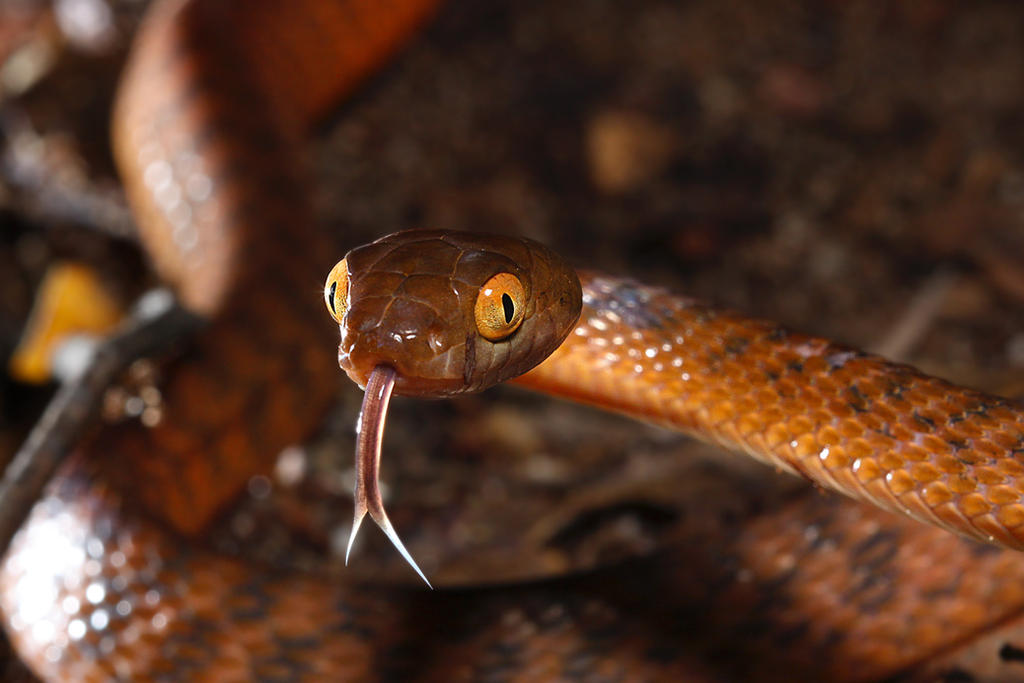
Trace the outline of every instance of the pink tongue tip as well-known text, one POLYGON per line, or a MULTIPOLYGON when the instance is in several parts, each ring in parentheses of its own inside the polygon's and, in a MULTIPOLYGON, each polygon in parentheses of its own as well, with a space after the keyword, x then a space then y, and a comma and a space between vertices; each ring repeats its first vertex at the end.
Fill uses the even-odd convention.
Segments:
POLYGON ((391 366, 379 365, 372 370, 366 386, 360 416, 357 425, 355 504, 353 524, 346 552, 345 562, 347 566, 353 544, 364 517, 368 514, 384 533, 401 555, 432 590, 432 586, 406 548, 390 522, 384 509, 378 480, 381 448, 388 407, 394 386, 396 374, 391 366))

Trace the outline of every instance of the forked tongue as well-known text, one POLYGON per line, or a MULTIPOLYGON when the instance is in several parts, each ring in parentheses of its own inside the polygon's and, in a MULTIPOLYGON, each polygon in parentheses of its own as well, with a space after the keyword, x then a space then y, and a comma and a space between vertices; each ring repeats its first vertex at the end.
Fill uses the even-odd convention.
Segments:
POLYGON ((382 439, 390 400, 395 383, 396 371, 387 365, 378 365, 372 370, 366 385, 360 416, 357 425, 357 434, 354 500, 355 498, 354 519, 345 559, 347 565, 352 546, 362 522, 367 513, 390 540, 399 552, 430 588, 432 586, 405 547, 390 522, 384 509, 378 481, 382 439))

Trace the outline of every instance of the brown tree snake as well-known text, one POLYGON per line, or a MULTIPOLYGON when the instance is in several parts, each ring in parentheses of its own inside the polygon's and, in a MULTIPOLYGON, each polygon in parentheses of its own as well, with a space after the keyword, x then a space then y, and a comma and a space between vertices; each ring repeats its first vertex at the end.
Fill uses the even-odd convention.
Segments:
MULTIPOLYGON (((338 322, 374 337, 366 359, 358 342, 341 350, 342 366, 363 385, 379 365, 394 366, 397 393, 441 395, 488 386, 532 367, 565 337, 553 354, 516 382, 527 387, 662 424, 734 448, 831 489, 932 525, 926 527, 865 507, 810 501, 788 508, 742 538, 672 551, 638 577, 627 568, 503 591, 397 591, 261 569, 187 543, 281 448, 308 433, 333 396, 336 357, 321 301, 307 293, 310 263, 327 271, 332 261, 310 218, 298 148, 309 126, 402 44, 431 13, 435 2, 293 2, 213 2, 169 0, 153 7, 127 66, 114 117, 115 155, 143 237, 156 269, 189 308, 212 319, 206 331, 167 373, 165 418, 158 426, 123 425, 98 432, 64 470, 12 547, 0 575, 4 625, 23 661, 46 680, 675 680, 704 674, 677 643, 699 637, 691 626, 709 595, 719 607, 714 628, 744 634, 747 652, 772 652, 778 670, 756 672, 761 679, 812 677, 872 679, 901 673, 1002 618, 1012 633, 1024 599, 1024 557, 993 547, 1024 548, 1024 409, 1009 401, 958 387, 865 353, 612 276, 581 270, 582 312, 562 288, 572 281, 544 250, 527 242, 441 232, 394 236, 349 254, 346 286, 372 293, 352 300, 338 322), (472 314, 478 293, 495 276, 511 272, 522 289, 513 305, 498 299, 498 314, 510 326, 490 341, 477 329, 436 326, 472 314), (947 531, 994 545, 969 543, 947 531)), ((751 674, 739 661, 730 670, 740 677, 751 674)))

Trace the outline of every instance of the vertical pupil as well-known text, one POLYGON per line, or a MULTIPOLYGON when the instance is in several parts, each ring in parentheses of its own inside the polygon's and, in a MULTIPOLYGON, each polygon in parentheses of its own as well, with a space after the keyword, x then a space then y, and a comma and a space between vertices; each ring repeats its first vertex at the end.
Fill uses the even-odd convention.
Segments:
POLYGON ((328 301, 331 311, 336 314, 335 301, 335 296, 337 288, 337 280, 331 283, 329 299, 328 301))
POLYGON ((511 297, 507 293, 503 293, 501 298, 506 324, 510 324, 513 319, 515 311, 514 303, 511 297))

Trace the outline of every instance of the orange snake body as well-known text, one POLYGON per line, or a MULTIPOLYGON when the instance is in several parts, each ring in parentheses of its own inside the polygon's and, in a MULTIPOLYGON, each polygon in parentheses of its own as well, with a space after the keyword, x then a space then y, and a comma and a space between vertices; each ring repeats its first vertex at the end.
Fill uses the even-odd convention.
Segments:
MULTIPOLYGON (((212 319, 189 353, 168 369, 163 423, 154 428, 126 425, 102 429, 67 466, 14 542, 0 574, 0 604, 14 648, 37 675, 47 680, 545 680, 636 680, 729 677, 788 680, 798 677, 872 679, 907 671, 1001 621, 1008 640, 1023 630, 1024 558, 846 501, 807 498, 766 516, 737 538, 694 537, 683 549, 584 578, 497 591, 395 592, 256 568, 186 543, 285 445, 307 433, 331 398, 336 367, 328 322, 316 296, 306 296, 309 272, 326 272, 331 260, 307 218, 301 165, 291 153, 306 127, 406 38, 430 12, 434 2, 297 2, 281 13, 279 2, 170 2, 154 7, 128 66, 115 117, 115 150, 144 240, 158 270, 190 308, 212 319), (229 22, 237 28, 230 42, 220 32, 229 22)), ((957 387, 874 357, 612 277, 583 273, 584 307, 579 326, 552 356, 518 383, 665 424, 726 444, 850 495, 960 533, 1018 549, 1023 545, 1024 411, 1007 401, 957 387)))

